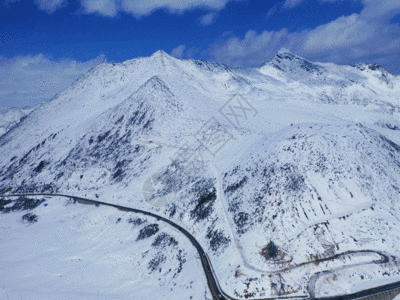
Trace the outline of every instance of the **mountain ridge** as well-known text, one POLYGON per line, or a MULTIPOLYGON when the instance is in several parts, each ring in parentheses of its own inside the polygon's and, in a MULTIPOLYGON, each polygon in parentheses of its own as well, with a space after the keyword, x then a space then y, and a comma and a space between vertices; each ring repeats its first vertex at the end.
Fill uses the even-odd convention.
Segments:
MULTIPOLYGON (((279 277, 261 275, 272 270, 277 264, 300 264, 315 256, 324 256, 345 251, 383 250, 400 257, 396 243, 400 235, 390 229, 399 226, 400 198, 400 134, 398 118, 400 114, 400 77, 388 74, 389 85, 375 74, 381 69, 366 69, 309 62, 282 49, 271 63, 259 68, 237 68, 199 60, 180 60, 160 51, 147 58, 139 58, 118 64, 102 64, 93 69, 47 103, 35 109, 13 130, 0 137, 0 193, 12 187, 15 192, 57 192, 96 199, 101 197, 109 202, 154 212, 172 220, 192 233, 207 252, 224 289, 237 297, 262 297, 262 293, 277 295, 273 288, 279 277), (166 197, 166 206, 153 207, 142 192, 149 182, 157 183, 157 190, 152 197, 166 197), (281 254, 275 259, 262 256, 261 251, 272 240, 281 254)), ((310 277, 317 269, 304 270, 300 268, 285 276, 285 294, 303 295, 310 277)), ((157 248, 160 265, 167 264, 165 251, 157 248)), ((330 264, 320 263, 321 270, 329 269, 330 264)), ((158 277, 153 274, 153 283, 157 285, 158 277)), ((175 284, 178 276, 168 280, 175 284)), ((145 269, 137 272, 147 274, 145 269)))

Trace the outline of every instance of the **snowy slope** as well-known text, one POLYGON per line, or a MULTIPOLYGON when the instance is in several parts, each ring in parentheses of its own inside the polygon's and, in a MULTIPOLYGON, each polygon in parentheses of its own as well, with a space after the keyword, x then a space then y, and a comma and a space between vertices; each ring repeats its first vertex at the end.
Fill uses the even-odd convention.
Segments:
POLYGON ((0 257, 1 267, 0 278, 2 285, 0 292, 1 299, 161 299, 197 299, 207 296, 206 280, 195 256, 196 252, 187 239, 158 220, 129 213, 124 213, 112 208, 87 206, 75 204, 64 198, 54 198, 41 203, 34 211, 37 221, 32 223, 21 219, 28 212, 23 210, 1 215, 2 233, 0 237, 0 253, 5 254, 0 257))
MULTIPOLYGON (((0 137, 0 191, 12 187, 14 192, 58 192, 91 198, 143 209, 164 215, 193 233, 209 255, 222 288, 229 294, 238 297, 258 297, 276 295, 275 283, 284 281, 285 289, 279 293, 305 295, 309 278, 316 272, 341 265, 340 259, 318 265, 308 264, 286 274, 267 276, 287 265, 297 265, 319 257, 359 250, 378 250, 399 256, 399 233, 392 228, 399 227, 400 173, 400 78, 375 65, 342 66, 310 62, 283 50, 258 69, 237 68, 199 60, 179 60, 159 51, 150 57, 133 59, 120 64, 101 64, 47 103, 37 108, 15 128, 0 137), (161 185, 156 196, 167 196, 168 204, 161 207, 150 206, 142 192, 146 179, 158 173, 161 185), (279 257, 267 259, 260 254, 261 249, 273 240, 279 250, 279 257), (188 145, 197 156, 197 169, 193 170, 184 158, 182 148, 188 145), (208 141, 209 132, 217 132, 219 137, 208 141)), ((372 255, 363 258, 367 263, 377 258, 372 255)), ((169 278, 165 285, 177 283, 169 278)), ((32 227, 40 225, 41 218, 32 227)), ((352 265, 351 258, 345 264, 352 265)))
POLYGON ((330 63, 316 63, 308 61, 287 51, 280 51, 269 61, 260 67, 260 72, 288 83, 294 87, 301 88, 302 92, 307 93, 311 99, 322 103, 356 105, 369 107, 374 110, 393 114, 394 112, 399 113, 399 109, 398 96, 400 92, 400 85, 399 78, 378 65, 374 64, 357 64, 350 66, 340 66, 330 63))
POLYGON ((7 132, 8 131, 18 123, 20 122, 22 118, 29 114, 33 109, 34 108, 25 108, 21 109, 15 108, 11 108, 11 109, 0 111, 0 136, 7 132))

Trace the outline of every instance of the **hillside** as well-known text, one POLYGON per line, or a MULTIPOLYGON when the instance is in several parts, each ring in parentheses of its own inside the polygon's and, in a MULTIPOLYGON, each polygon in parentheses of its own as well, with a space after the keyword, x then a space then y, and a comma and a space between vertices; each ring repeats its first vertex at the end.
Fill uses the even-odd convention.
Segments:
MULTIPOLYGON (((400 233, 394 229, 400 227, 400 78, 375 65, 342 66, 308 61, 283 49, 259 68, 239 68, 198 60, 179 60, 159 50, 150 57, 133 59, 119 64, 101 64, 45 104, 35 109, 15 127, 0 137, 0 193, 12 187, 14 193, 55 192, 91 198, 154 212, 169 218, 192 233, 209 255, 222 288, 229 294, 241 298, 267 297, 281 294, 306 295, 310 277, 317 272, 377 260, 374 253, 302 266, 288 272, 277 270, 349 251, 380 251, 398 257, 400 233), (277 247, 276 255, 261 255, 262 249, 271 242, 277 247), (154 193, 148 182, 159 184, 154 193)), ((165 287, 178 285, 180 290, 190 289, 186 296, 201 299, 206 298, 204 289, 189 283, 197 279, 205 287, 206 279, 184 274, 201 274, 201 268, 196 263, 195 252, 182 241, 169 247, 156 247, 162 233, 153 236, 141 246, 127 235, 128 216, 108 211, 96 213, 74 207, 74 222, 83 222, 82 230, 91 235, 91 226, 106 215, 111 221, 100 221, 109 229, 121 217, 121 242, 130 242, 131 250, 119 249, 122 261, 131 254, 139 267, 132 271, 127 267, 124 272, 136 272, 137 294, 122 286, 119 300, 138 295, 148 300, 145 280, 160 288, 158 298, 181 299, 178 292, 165 287), (158 273, 141 260, 149 250, 155 257, 162 257, 158 273), (176 258, 181 250, 186 254, 186 263, 176 258), (174 275, 165 269, 182 268, 174 275)), ((60 203, 49 202, 49 207, 38 206, 34 211, 39 219, 27 228, 69 222, 68 209, 60 203)), ((0 219, 11 231, 18 230, 18 244, 29 238, 23 231, 27 224, 16 221, 23 216, 10 214, 0 219)), ((79 253, 79 225, 75 225, 67 248, 79 253)), ((1 253, 10 253, 15 241, 6 236, 1 253)), ((61 270, 40 272, 42 282, 61 270)), ((7 279, 10 286, 21 283, 21 274, 7 279)), ((109 256, 94 244, 87 243, 92 252, 109 256)), ((165 233, 178 241, 180 235, 165 228, 165 233)), ((40 266, 46 263, 39 252, 34 254, 40 266)), ((11 274, 16 265, 9 262, 6 273, 11 274)), ((86 276, 84 268, 70 271, 86 276)), ((400 275, 389 272, 391 282, 400 275)), ((96 299, 94 289, 86 299, 96 299)), ((34 237, 49 241, 39 233, 34 237)), ((95 242, 105 243, 100 236, 95 242)), ((116 263, 113 272, 122 266, 116 263)), ((360 280, 354 277, 354 286, 360 280)))
POLYGON ((30 113, 33 109, 34 108, 25 108, 21 109, 15 108, 11 108, 13 109, 3 110, 5 111, 0 111, 0 136, 4 134, 21 121, 21 119, 30 113))

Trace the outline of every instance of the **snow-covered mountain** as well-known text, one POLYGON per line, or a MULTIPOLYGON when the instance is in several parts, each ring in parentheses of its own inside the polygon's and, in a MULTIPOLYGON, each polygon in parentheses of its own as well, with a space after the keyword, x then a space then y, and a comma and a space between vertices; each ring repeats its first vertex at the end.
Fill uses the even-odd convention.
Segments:
MULTIPOLYGON (((317 272, 359 262, 376 260, 375 256, 366 254, 357 258, 306 264, 291 271, 275 272, 280 269, 330 255, 359 250, 384 251, 396 257, 400 255, 398 244, 400 233, 393 229, 400 226, 400 78, 375 65, 340 66, 335 64, 310 62, 283 49, 260 68, 239 68, 198 60, 179 60, 159 51, 150 57, 133 59, 119 64, 103 64, 96 67, 50 101, 34 110, 15 127, 0 137, 0 192, 12 187, 14 192, 56 192, 97 199, 150 211, 167 217, 192 232, 208 253, 222 288, 229 294, 239 298, 266 297, 280 293, 302 295, 306 294, 309 278, 317 272), (157 174, 159 185, 151 200, 147 196, 148 179, 157 174), (277 248, 277 257, 262 256, 261 251, 271 240, 277 248), (169 199, 164 206, 150 204, 155 198, 169 199)), ((200 288, 191 286, 185 275, 191 272, 202 273, 194 251, 177 244, 171 248, 156 246, 162 232, 149 236, 148 244, 141 249, 133 240, 137 270, 138 291, 119 295, 119 299, 134 295, 146 300, 144 279, 160 289, 150 299, 181 299, 178 292, 163 287, 178 285, 196 299, 210 297, 200 288), (149 251, 161 269, 158 273, 139 258, 149 251), (166 276, 176 264, 184 271, 166 276), (179 252, 187 258, 176 261, 179 252)), ((49 218, 45 209, 40 206, 34 210, 39 219, 32 227, 49 218)), ((66 208, 60 206, 52 212, 63 215, 66 208)), ((23 226, 12 219, 8 228, 23 226)), ((205 276, 197 279, 200 286, 206 286, 205 276)), ((178 241, 179 233, 172 231, 167 233, 178 241)), ((38 252, 37 264, 46 263, 38 252)), ((359 279, 354 278, 351 284, 357 286, 359 279)), ((389 272, 392 280, 400 276, 389 272)), ((125 249, 120 256, 131 255, 125 249)), ((12 279, 16 282, 21 278, 16 274, 12 279)), ((14 264, 7 264, 10 273, 14 264)), ((363 281, 367 287, 375 284, 363 281)))
POLYGON ((276 56, 267 62, 259 69, 263 74, 272 76, 277 79, 291 84, 292 86, 297 87, 318 101, 324 103, 355 105, 368 106, 373 107, 377 110, 391 114, 399 112, 398 96, 400 92, 399 78, 387 71, 382 67, 376 64, 357 64, 349 66, 340 66, 330 63, 316 63, 308 61, 285 50, 280 50, 276 56))
POLYGON ((6 110, 0 111, 0 136, 7 132, 8 131, 14 126, 21 121, 21 119, 30 113, 33 109, 34 108, 12 108, 6 110))

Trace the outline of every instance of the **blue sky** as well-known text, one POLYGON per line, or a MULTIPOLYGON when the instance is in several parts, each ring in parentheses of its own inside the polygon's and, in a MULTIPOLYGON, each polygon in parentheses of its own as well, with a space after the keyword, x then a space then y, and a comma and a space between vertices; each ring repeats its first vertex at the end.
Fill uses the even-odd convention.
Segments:
POLYGON ((0 71, 0 108, 31 106, 47 100, 74 81, 92 67, 102 62, 120 62, 140 56, 148 56, 160 49, 178 58, 200 58, 235 65, 258 66, 283 47, 309 60, 345 64, 360 62, 377 63, 396 74, 400 74, 400 0, 291 0, 273 1, 239 0, 42 0, 0 0, 0 71))

